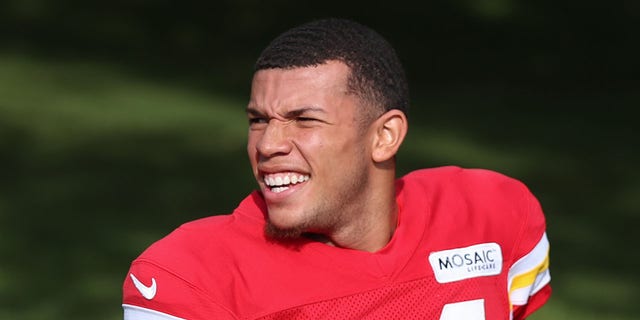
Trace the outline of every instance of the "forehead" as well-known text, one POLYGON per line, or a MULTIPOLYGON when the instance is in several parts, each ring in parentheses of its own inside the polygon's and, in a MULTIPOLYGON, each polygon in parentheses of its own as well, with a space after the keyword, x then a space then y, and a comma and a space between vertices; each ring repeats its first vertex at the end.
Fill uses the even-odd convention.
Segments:
POLYGON ((325 103, 329 101, 343 98, 348 95, 347 84, 350 68, 342 62, 330 61, 321 65, 288 69, 265 69, 256 72, 252 82, 250 107, 257 108, 268 108, 290 106, 296 106, 301 104, 312 105, 325 103))

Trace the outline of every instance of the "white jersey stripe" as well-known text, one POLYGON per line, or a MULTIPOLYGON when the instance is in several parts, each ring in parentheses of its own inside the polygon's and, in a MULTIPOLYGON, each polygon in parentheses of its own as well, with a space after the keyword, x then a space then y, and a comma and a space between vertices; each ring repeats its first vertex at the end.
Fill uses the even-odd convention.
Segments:
POLYGON ((509 291, 510 299, 512 305, 522 305, 527 303, 529 297, 537 292, 550 281, 550 274, 548 268, 549 243, 545 232, 540 240, 533 250, 513 264, 508 273, 508 285, 507 290, 509 291))
POLYGON ((535 284, 525 287, 513 290, 510 293, 510 298, 512 305, 523 305, 527 303, 529 296, 533 295, 536 293, 550 281, 550 276, 548 270, 538 275, 537 279, 535 284))
POLYGON ((550 274, 548 267, 546 270, 537 276, 535 283, 533 284, 533 288, 531 293, 532 295, 538 292, 545 285, 550 282, 551 277, 550 274))
POLYGON ((519 289, 527 286, 531 286, 535 283, 539 275, 547 270, 549 266, 548 253, 547 256, 543 262, 529 271, 514 277, 511 284, 510 289, 511 290, 519 289))
POLYGON ((141 307, 131 305, 127 304, 123 304, 124 314, 124 320, 185 320, 182 318, 176 317, 168 314, 153 310, 141 307))

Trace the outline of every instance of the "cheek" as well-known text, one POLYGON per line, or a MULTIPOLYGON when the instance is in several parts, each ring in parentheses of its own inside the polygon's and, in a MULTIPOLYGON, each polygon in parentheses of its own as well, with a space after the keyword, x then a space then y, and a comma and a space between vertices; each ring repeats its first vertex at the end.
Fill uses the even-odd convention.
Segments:
POLYGON ((258 157, 257 153, 256 144, 258 140, 258 138, 255 134, 249 133, 247 140, 247 154, 249 158, 251 164, 253 168, 255 168, 257 164, 257 157, 258 157))
POLYGON ((294 137, 292 140, 296 146, 299 151, 305 156, 312 157, 310 156, 316 157, 322 155, 328 151, 335 142, 328 137, 321 131, 307 130, 309 131, 301 130, 294 135, 294 137))
POLYGON ((328 131, 316 132, 300 135, 296 143, 298 148, 306 159, 317 166, 321 166, 330 171, 341 169, 338 167, 348 166, 355 156, 359 156, 362 147, 356 144, 363 142, 352 136, 352 132, 335 131, 328 131))

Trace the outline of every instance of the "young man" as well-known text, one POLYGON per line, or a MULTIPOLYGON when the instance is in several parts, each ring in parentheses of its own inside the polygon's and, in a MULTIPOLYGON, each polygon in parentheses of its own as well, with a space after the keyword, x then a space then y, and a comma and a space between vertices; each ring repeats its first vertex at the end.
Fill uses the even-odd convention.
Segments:
POLYGON ((299 26, 280 35, 265 49, 257 61, 247 113, 249 119, 248 154, 259 189, 248 196, 231 215, 215 216, 187 223, 146 250, 132 265, 124 283, 124 319, 467 319, 523 319, 545 303, 550 294, 547 241, 544 217, 537 201, 522 183, 494 172, 447 167, 420 170, 395 180, 395 156, 407 132, 408 89, 402 67, 392 47, 374 31, 350 20, 326 19, 299 26))

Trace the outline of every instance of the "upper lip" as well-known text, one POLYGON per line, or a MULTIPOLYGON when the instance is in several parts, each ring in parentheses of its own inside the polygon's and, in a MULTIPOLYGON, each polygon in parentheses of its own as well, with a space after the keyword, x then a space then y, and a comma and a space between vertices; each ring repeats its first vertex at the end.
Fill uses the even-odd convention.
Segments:
POLYGON ((292 167, 287 165, 270 165, 268 166, 264 165, 258 165, 257 170, 258 168, 258 173, 262 176, 269 174, 281 173, 288 172, 298 173, 306 175, 310 174, 308 172, 299 168, 292 167))

